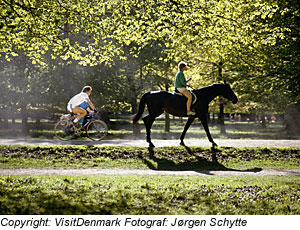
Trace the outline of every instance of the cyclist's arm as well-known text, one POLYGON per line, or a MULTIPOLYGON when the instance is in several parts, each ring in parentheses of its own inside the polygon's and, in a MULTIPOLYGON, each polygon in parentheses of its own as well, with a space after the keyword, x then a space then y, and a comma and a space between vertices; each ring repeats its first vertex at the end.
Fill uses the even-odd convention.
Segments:
POLYGON ((87 102, 92 110, 95 110, 95 108, 92 102, 88 99, 86 99, 87 102))

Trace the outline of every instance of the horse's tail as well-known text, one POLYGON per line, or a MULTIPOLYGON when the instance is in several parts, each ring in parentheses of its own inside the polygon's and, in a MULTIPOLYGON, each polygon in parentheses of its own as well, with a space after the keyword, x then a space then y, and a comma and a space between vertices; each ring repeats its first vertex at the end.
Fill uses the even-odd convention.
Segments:
POLYGON ((148 92, 144 94, 143 95, 141 98, 138 111, 137 114, 134 115, 133 122, 134 124, 138 122, 138 121, 141 117, 144 111, 146 102, 146 97, 151 93, 149 92, 148 92))

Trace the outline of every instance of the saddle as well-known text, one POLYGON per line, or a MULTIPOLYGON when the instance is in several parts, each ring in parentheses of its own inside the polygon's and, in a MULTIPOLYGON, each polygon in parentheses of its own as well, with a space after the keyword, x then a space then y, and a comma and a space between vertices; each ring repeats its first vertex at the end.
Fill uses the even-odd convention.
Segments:
MULTIPOLYGON (((192 91, 188 90, 191 94, 192 96, 192 104, 195 104, 197 100, 197 97, 192 91)), ((185 97, 184 95, 180 93, 176 88, 174 92, 172 92, 173 95, 177 95, 185 97)))

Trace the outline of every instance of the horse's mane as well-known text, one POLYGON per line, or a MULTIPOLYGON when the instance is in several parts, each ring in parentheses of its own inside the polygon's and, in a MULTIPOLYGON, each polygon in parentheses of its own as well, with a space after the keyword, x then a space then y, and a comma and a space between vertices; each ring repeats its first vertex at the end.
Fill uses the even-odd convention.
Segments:
POLYGON ((194 93, 195 91, 198 92, 199 90, 199 92, 203 91, 212 90, 210 89, 215 88, 219 86, 224 86, 224 83, 213 83, 213 84, 197 89, 193 90, 194 93))

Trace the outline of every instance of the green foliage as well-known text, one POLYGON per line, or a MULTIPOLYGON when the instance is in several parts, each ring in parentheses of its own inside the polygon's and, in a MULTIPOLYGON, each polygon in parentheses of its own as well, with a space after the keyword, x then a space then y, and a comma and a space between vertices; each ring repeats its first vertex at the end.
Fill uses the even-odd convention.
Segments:
MULTIPOLYGON (((58 1, 54 0, 38 1, 5 0, 0 5, 0 11, 3 16, 0 20, 0 53, 8 60, 12 60, 23 52, 30 57, 33 64, 40 63, 49 64, 48 57, 62 59, 65 66, 75 63, 86 66, 92 66, 104 63, 118 70, 109 70, 108 78, 98 79, 93 83, 113 88, 102 93, 98 90, 99 96, 114 94, 120 84, 129 86, 129 90, 122 89, 112 98, 107 95, 108 105, 115 112, 117 107, 124 109, 130 105, 135 113, 137 92, 158 88, 169 88, 176 70, 175 63, 186 59, 195 70, 196 86, 204 86, 213 82, 219 82, 225 79, 232 84, 241 99, 238 110, 242 112, 284 112, 286 105, 299 101, 299 5, 296 1, 286 1, 282 2, 262 0, 253 1, 245 0, 231 1, 227 0, 217 1, 191 0, 171 1, 163 0, 157 1, 151 0, 141 1, 131 0, 113 1, 99 0, 95 1, 83 0, 58 1), (147 87, 138 83, 138 79, 153 86, 147 87), (120 93, 125 92, 125 100, 120 93), (120 80, 118 85, 116 79, 120 80)), ((69 84, 76 84, 70 79, 63 84, 69 98, 74 92, 74 87, 67 90, 69 84)), ((97 75, 104 72, 96 70, 97 75)))
POLYGON ((177 1, 168 1, 164 0, 156 1, 151 0, 143 1, 128 0, 118 1, 80 1, 74 0, 61 2, 52 0, 27 2, 19 1, 5 1, 1 6, 1 13, 7 17, 2 22, 2 52, 7 53, 24 49, 35 55, 49 50, 50 46, 55 55, 60 55, 64 59, 78 59, 92 65, 96 61, 105 61, 110 59, 114 53, 120 55, 121 49, 113 40, 122 45, 129 45, 134 42, 143 47, 156 40, 160 40, 166 43, 167 52, 171 53, 176 49, 186 54, 194 51, 187 51, 194 47, 217 58, 225 58, 230 55, 232 50, 242 47, 257 47, 263 44, 273 44, 276 38, 281 36, 288 29, 284 27, 274 31, 263 20, 270 18, 279 11, 283 14, 290 10, 281 11, 276 2, 268 2, 261 0, 255 2, 242 0, 233 2, 229 1, 209 2, 202 0, 193 1, 189 0, 177 1), (78 39, 79 35, 87 39, 78 39))
POLYGON ((159 58, 164 56, 163 51, 163 44, 154 41, 149 45, 142 47, 136 44, 132 44, 129 46, 123 46, 124 60, 119 57, 114 59, 114 63, 109 66, 103 64, 95 66, 92 70, 91 83, 96 91, 100 92, 98 98, 96 98, 96 102, 109 111, 117 113, 120 112, 129 112, 136 113, 137 109, 137 100, 145 91, 154 90, 160 88, 166 80, 162 76, 164 71, 168 70, 169 65, 159 61, 159 58))

